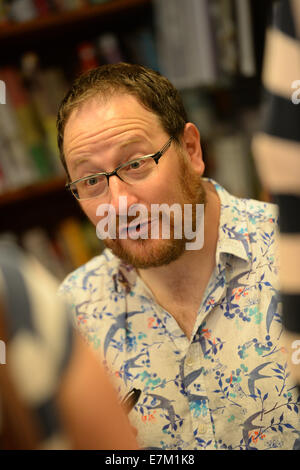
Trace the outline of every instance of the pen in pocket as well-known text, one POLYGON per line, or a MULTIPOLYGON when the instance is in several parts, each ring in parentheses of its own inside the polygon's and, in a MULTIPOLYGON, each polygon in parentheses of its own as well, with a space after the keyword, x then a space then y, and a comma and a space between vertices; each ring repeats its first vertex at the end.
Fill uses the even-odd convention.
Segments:
POLYGON ((133 388, 133 389, 128 392, 125 396, 121 402, 122 407, 124 408, 127 413, 127 414, 131 411, 138 401, 141 394, 141 390, 133 388))

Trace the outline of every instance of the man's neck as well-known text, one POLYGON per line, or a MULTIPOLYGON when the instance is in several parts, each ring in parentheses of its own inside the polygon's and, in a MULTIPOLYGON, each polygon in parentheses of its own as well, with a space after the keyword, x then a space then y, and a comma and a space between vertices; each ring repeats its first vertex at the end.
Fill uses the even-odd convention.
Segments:
POLYGON ((180 304, 182 298, 182 303, 188 303, 189 296, 195 293, 203 290, 208 282, 215 265, 215 258, 218 235, 220 211, 220 200, 212 184, 208 182, 203 182, 206 191, 207 205, 206 203, 204 222, 204 245, 202 249, 185 251, 181 257, 167 265, 159 267, 138 270, 138 273, 144 282, 150 289, 159 303, 177 302, 180 304))

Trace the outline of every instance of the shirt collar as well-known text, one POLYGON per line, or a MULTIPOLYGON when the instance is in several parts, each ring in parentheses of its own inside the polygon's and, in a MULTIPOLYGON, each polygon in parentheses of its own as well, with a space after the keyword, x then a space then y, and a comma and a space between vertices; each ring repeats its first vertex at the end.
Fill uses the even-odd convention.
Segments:
POLYGON ((203 178, 204 180, 212 183, 219 197, 221 205, 219 227, 219 235, 216 253, 216 264, 218 265, 221 261, 221 256, 223 253, 240 258, 247 262, 251 262, 252 254, 250 239, 251 237, 248 232, 248 223, 244 200, 230 194, 220 185, 210 178, 203 178))

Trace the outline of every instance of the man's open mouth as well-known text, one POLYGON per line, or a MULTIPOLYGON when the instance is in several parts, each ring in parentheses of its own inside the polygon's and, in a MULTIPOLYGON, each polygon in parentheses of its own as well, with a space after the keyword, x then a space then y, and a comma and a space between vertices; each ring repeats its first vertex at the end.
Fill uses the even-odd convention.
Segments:
POLYGON ((119 234, 123 234, 125 233, 129 234, 133 232, 137 232, 138 233, 147 228, 150 222, 148 219, 147 221, 141 222, 137 224, 133 225, 130 224, 125 226, 120 226, 119 229, 119 234))
POLYGON ((138 232, 140 231, 147 226, 148 226, 149 222, 150 221, 144 221, 146 222, 139 223, 136 225, 132 227, 127 227, 127 231, 134 230, 138 232))

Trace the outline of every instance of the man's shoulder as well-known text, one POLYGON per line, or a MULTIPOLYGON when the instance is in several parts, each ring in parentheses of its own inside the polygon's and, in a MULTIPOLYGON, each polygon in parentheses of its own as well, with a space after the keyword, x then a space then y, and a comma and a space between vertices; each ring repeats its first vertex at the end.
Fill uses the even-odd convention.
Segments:
POLYGON ((239 223, 243 224, 245 219, 251 227, 259 226, 258 227, 270 225, 278 225, 278 206, 271 202, 267 202, 252 198, 243 198, 232 194, 219 184, 212 179, 208 179, 214 185, 220 199, 221 203, 222 214, 224 214, 223 220, 227 223, 239 223))
POLYGON ((277 240, 278 230, 278 217, 279 215, 278 208, 275 204, 267 202, 257 200, 253 199, 242 199, 241 201, 244 213, 245 219, 245 227, 246 231, 249 235, 252 234, 251 241, 254 241, 253 236, 257 241, 261 240, 262 243, 265 236, 274 241, 277 240))
POLYGON ((242 200, 245 217, 245 230, 248 235, 252 250, 261 250, 261 245, 268 245, 271 251, 276 250, 279 226, 278 225, 278 216, 279 214, 277 205, 272 203, 253 199, 244 199, 242 200))
POLYGON ((242 199, 245 205, 246 213, 248 217, 252 217, 257 223, 273 223, 278 224, 278 207, 276 204, 272 203, 248 198, 250 199, 242 199))
POLYGON ((242 198, 231 194, 221 187, 217 188, 221 203, 221 210, 220 227, 222 240, 229 244, 232 250, 232 243, 240 242, 241 254, 246 250, 247 258, 251 259, 251 252, 254 259, 260 258, 262 252, 267 254, 271 257, 275 256, 276 251, 278 228, 278 207, 274 203, 262 201, 252 198, 242 198))
MULTIPOLYGON (((260 260, 264 259, 264 265, 269 265, 269 271, 273 266, 274 282, 277 280, 277 267, 279 262, 278 253, 278 235, 279 231, 278 218, 278 207, 272 203, 251 199, 243 199, 241 201, 244 212, 244 216, 241 221, 241 227, 243 227, 243 233, 248 247, 249 253, 252 253, 252 260, 258 262, 258 265, 254 263, 251 268, 259 272, 260 260)), ((269 272, 267 276, 272 277, 269 272)))

